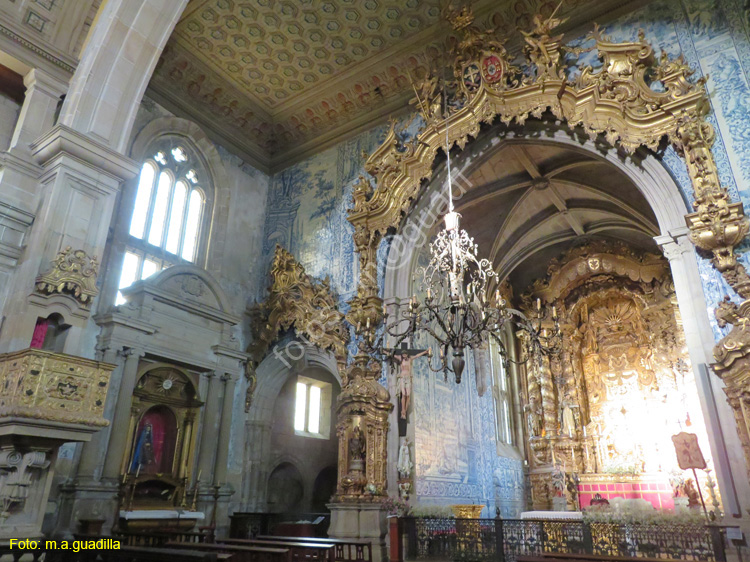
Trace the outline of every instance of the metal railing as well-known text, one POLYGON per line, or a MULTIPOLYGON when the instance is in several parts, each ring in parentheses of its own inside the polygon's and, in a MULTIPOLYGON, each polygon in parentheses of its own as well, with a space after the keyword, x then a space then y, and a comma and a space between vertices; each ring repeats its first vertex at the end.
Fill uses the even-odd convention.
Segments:
POLYGON ((459 561, 463 560, 515 562, 518 556, 549 553, 594 555, 603 556, 710 562, 726 562, 721 529, 700 524, 682 523, 630 523, 626 524, 555 520, 417 518, 405 517, 400 520, 404 560, 417 560, 422 559, 459 561))

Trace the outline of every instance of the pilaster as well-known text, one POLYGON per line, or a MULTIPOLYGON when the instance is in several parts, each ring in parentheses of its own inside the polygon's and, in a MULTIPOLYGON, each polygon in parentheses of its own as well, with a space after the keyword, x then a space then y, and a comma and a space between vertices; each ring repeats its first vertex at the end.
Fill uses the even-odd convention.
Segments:
POLYGON ((58 125, 32 144, 30 148, 37 165, 41 168, 38 184, 40 199, 34 222, 27 235, 24 249, 10 279, 8 297, 3 312, 9 320, 0 335, 0 351, 16 350, 28 347, 38 315, 46 317, 50 312, 58 312, 71 327, 64 351, 68 354, 86 356, 91 355, 91 347, 83 344, 81 335, 90 315, 91 303, 63 294, 52 295, 40 294, 37 285, 37 277, 51 271, 55 266, 55 259, 68 248, 71 253, 80 252, 95 264, 93 273, 94 281, 98 272, 98 260, 103 255, 114 206, 121 182, 137 174, 138 168, 135 162, 71 129, 58 125))
POLYGON ((686 227, 671 231, 669 235, 657 236, 655 240, 669 262, 684 332, 705 422, 719 488, 725 512, 733 517, 741 517, 743 513, 739 498, 750 497, 750 486, 745 475, 745 468, 741 453, 742 447, 735 426, 733 413, 728 403, 719 397, 725 394, 721 380, 711 376, 708 366, 714 359, 711 347, 714 342, 713 332, 702 309, 707 308, 705 297, 700 287, 688 281, 690 277, 700 278, 695 249, 689 237, 690 230, 686 227))

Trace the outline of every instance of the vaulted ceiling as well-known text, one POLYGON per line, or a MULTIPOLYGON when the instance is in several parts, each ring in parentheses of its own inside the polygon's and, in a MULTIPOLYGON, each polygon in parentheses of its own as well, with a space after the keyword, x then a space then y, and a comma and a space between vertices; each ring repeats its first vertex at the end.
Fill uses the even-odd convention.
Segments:
POLYGON ((630 179, 611 163, 587 151, 550 142, 534 141, 505 142, 468 175, 468 185, 473 186, 458 202, 457 209, 462 215, 462 225, 475 240, 483 257, 489 258, 500 279, 509 278, 516 294, 523 292, 533 280, 544 277, 551 259, 562 254, 574 245, 596 240, 622 241, 637 249, 654 252, 658 251, 652 238, 659 233, 656 218, 647 201, 630 179))
MULTIPOLYGON (((404 110, 412 94, 411 77, 422 76, 430 66, 444 57, 449 26, 441 19, 441 0, 191 0, 167 45, 150 84, 150 95, 175 113, 186 114, 198 121, 208 134, 263 170, 275 171, 370 126, 386 116, 404 110)), ((529 29, 532 14, 552 12, 559 0, 477 0, 473 6, 478 25, 501 30, 529 29)), ((577 23, 602 15, 612 1, 562 0, 560 11, 577 23)), ((519 36, 514 30, 507 34, 519 36)))

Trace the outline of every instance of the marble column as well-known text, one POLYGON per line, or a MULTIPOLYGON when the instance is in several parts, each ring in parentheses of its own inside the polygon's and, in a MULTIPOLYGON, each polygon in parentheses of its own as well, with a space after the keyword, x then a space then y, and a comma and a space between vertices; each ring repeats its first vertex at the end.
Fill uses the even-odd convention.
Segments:
POLYGON ((219 429, 219 399, 220 381, 217 373, 205 373, 208 380, 208 388, 206 401, 203 410, 202 418, 200 423, 202 427, 202 432, 198 454, 198 469, 203 482, 212 482, 212 471, 216 457, 218 435, 219 429))
POLYGON ((228 455, 229 451, 231 426, 232 420, 232 410, 236 380, 232 375, 227 374, 222 377, 224 384, 224 394, 222 406, 220 427, 218 441, 218 448, 214 476, 214 485, 219 485, 226 484, 228 455))
POLYGON ((125 451, 130 434, 130 428, 132 397, 136 382, 140 359, 144 354, 142 350, 131 348, 122 351, 121 355, 125 356, 125 360, 121 382, 114 414, 107 453, 102 477, 114 481, 119 480, 123 466, 125 451))
POLYGON ((669 235, 657 236, 655 240, 669 261, 687 346, 705 422, 717 479, 725 513, 734 517, 741 517, 749 505, 741 505, 738 498, 750 498, 750 484, 747 480, 742 450, 731 409, 727 403, 722 381, 707 368, 714 360, 713 354, 714 338, 706 311, 706 302, 695 250, 688 237, 688 227, 671 230, 669 235))

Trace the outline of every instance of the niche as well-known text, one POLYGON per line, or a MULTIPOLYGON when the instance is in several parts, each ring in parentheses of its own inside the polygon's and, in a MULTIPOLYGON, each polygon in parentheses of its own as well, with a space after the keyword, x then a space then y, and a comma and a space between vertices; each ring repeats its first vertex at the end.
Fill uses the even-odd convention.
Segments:
POLYGON ((70 326, 64 322, 64 318, 58 313, 53 313, 45 318, 39 317, 36 323, 30 346, 31 348, 40 349, 57 353, 63 353, 65 342, 70 326))
POLYGON ((190 374, 177 367, 163 364, 145 366, 136 384, 133 394, 129 432, 130 437, 123 474, 126 482, 125 509, 158 509, 188 504, 185 492, 195 453, 195 439, 194 422, 203 403, 197 398, 197 393, 190 374))
POLYGON ((292 463, 285 462, 280 464, 274 469, 269 478, 268 485, 268 497, 269 511, 277 513, 288 513, 301 511, 301 504, 304 493, 303 479, 298 469, 292 463))

